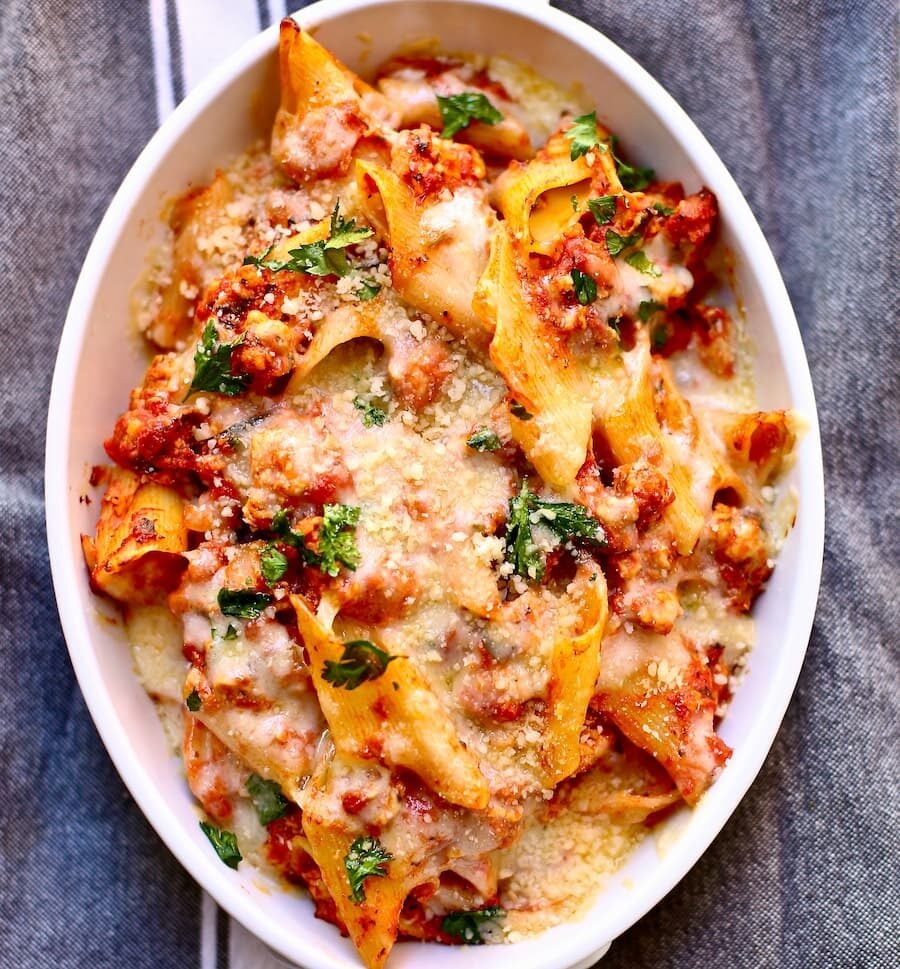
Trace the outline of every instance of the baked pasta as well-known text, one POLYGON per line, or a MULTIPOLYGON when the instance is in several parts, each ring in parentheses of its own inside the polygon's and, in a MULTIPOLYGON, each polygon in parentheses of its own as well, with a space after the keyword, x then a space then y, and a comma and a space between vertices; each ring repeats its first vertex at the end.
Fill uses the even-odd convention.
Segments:
POLYGON ((412 50, 396 55, 367 84, 289 19, 280 39, 281 100, 268 150, 258 145, 169 206, 168 237, 138 288, 138 321, 157 352, 105 446, 113 465, 96 471, 105 488, 96 534, 83 540, 93 586, 122 604, 139 674, 183 750, 187 780, 204 813, 203 828, 224 864, 253 863, 307 889, 320 915, 349 935, 369 969, 382 967, 398 935, 446 943, 511 941, 577 915, 651 825, 680 803, 696 804, 731 755, 716 729, 753 636, 749 614, 791 521, 777 484, 794 444, 798 421, 789 413, 756 411, 739 315, 728 311, 727 262, 716 243, 717 201, 632 164, 590 105, 507 60, 412 50))

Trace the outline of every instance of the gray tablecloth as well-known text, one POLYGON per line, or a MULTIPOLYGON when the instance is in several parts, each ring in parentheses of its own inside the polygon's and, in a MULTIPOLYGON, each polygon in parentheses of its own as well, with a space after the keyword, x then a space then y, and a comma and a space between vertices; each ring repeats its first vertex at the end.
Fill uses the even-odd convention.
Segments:
MULTIPOLYGON (((697 868, 652 912, 615 944, 602 967, 873 967, 898 965, 898 613, 898 496, 897 129, 897 23, 892 2, 792 2, 566 0, 559 4, 608 34, 653 73, 693 116, 738 180, 775 250, 800 320, 820 407, 827 473, 828 533, 823 585, 812 643, 796 694, 769 759, 748 796, 697 868)), ((49 579, 42 507, 42 450, 51 371, 66 306, 89 241, 114 190, 157 123, 149 25, 152 8, 172 19, 171 0, 125 3, 108 0, 4 0, 0 25, 0 234, 3 307, 0 311, 0 573, 3 583, 0 665, 0 805, 0 967, 183 967, 200 965, 200 891, 148 827, 110 764, 80 698, 60 633, 49 579)), ((277 5, 259 2, 262 20, 277 5)))

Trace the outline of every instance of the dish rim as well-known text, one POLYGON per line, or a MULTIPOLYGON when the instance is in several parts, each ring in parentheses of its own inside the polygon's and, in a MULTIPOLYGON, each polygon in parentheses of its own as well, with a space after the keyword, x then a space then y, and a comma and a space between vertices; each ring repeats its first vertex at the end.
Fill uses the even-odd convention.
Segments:
MULTIPOLYGON (((302 960, 307 969, 349 969, 348 960, 316 951, 314 938, 307 942, 270 916, 254 912, 241 885, 226 878, 227 870, 182 825, 133 753, 104 685, 77 579, 83 564, 70 554, 68 541, 53 542, 54 536, 71 536, 74 527, 70 512, 70 425, 77 373, 92 305, 102 281, 111 248, 157 168, 173 146, 224 89, 277 47, 277 23, 247 41, 195 88, 158 129, 136 159, 110 203, 89 247, 70 302, 55 364, 48 414, 45 469, 45 504, 51 571, 59 615, 72 665, 88 709, 116 769, 148 821, 185 869, 224 909, 285 958, 302 960)), ((756 718, 752 742, 744 744, 703 801, 706 818, 703 838, 679 838, 660 867, 665 876, 635 888, 635 899, 613 940, 657 904, 692 868, 739 805, 766 758, 794 691, 808 644, 816 608, 824 545, 824 482, 818 420, 811 378, 797 322, 783 281, 765 237, 736 183, 705 137, 680 106, 647 71, 597 29, 544 2, 525 4, 512 0, 412 0, 423 5, 441 2, 505 11, 553 31, 604 65, 656 116, 704 179, 712 172, 722 210, 727 211, 769 315, 792 398, 809 424, 804 443, 808 476, 800 499, 808 538, 799 555, 795 585, 799 587, 791 629, 801 637, 792 646, 787 671, 756 718)), ((552 947, 535 945, 535 958, 523 958, 521 943, 515 947, 520 969, 571 969, 603 953, 612 938, 592 935, 586 919, 563 926, 581 929, 553 939, 552 947)), ((349 12, 411 0, 320 0, 294 14, 306 27, 334 21, 349 12)), ((498 946, 497 964, 511 949, 498 946)), ((537 937, 546 940, 554 929, 537 937)))

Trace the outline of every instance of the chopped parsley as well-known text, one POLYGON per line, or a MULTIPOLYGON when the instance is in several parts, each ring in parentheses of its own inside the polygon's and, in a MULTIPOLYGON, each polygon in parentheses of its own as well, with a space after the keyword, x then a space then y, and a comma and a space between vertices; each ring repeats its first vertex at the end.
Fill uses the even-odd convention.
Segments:
POLYGON ((674 215, 675 209, 664 205, 658 202, 654 202, 652 207, 657 214, 664 216, 669 216, 674 215))
POLYGON ((194 356, 194 374, 187 396, 203 391, 213 392, 232 397, 244 392, 252 378, 246 374, 233 375, 231 368, 232 353, 243 341, 243 335, 231 343, 220 343, 214 322, 210 320, 204 328, 198 348, 194 356))
POLYGON ((229 623, 224 634, 222 638, 227 641, 237 640, 238 635, 238 630, 233 624, 229 623))
POLYGON ((194 689, 187 695, 185 702, 187 709, 192 712, 196 712, 200 710, 202 703, 201 697, 196 689, 194 689))
POLYGON ((645 323, 649 320, 652 315, 664 309, 662 304, 654 300, 647 300, 639 302, 638 311, 638 315, 641 321, 645 323))
POLYGON ((376 679, 382 675, 391 661, 397 658, 379 648, 367 640, 354 640, 344 644, 343 654, 339 661, 325 660, 322 678, 336 687, 351 690, 355 689, 364 682, 376 679))
MULTIPOLYGON (((349 274, 351 267, 343 250, 372 236, 374 231, 368 227, 359 227, 353 218, 346 220, 339 213, 340 200, 336 200, 330 222, 329 238, 301 245, 288 251, 289 259, 281 262, 270 259, 271 247, 259 257, 249 256, 244 259, 244 265, 252 265, 275 272, 286 270, 317 276, 335 275, 342 277, 349 274)), ((377 291, 365 298, 372 298, 377 291)))
POLYGON ((570 203, 572 207, 573 212, 578 212, 579 208, 579 202, 578 197, 575 193, 570 196, 570 203))
POLYGON ((387 419, 387 414, 385 410, 357 395, 353 400, 353 406, 362 413, 362 420, 364 427, 369 428, 376 426, 382 426, 387 419))
POLYGON ((234 589, 221 588, 218 594, 217 599, 220 610, 225 615, 246 619, 253 619, 258 618, 266 607, 272 603, 273 598, 271 594, 263 592, 257 592, 250 589, 234 589))
POLYGON ((659 277, 663 274, 654 263, 650 261, 643 250, 638 250, 625 256, 625 261, 634 268, 644 274, 655 277, 659 277))
POLYGON ((581 271, 574 267, 571 273, 571 277, 576 297, 580 305, 586 306, 594 302, 597 297, 597 285, 595 280, 588 274, 581 271))
POLYGON ((232 832, 223 830, 208 822, 200 822, 200 827, 213 846, 219 858, 224 864, 233 869, 237 869, 242 857, 238 845, 236 835, 232 832))
POLYGON ((462 941, 467 944, 479 945, 484 943, 479 927, 484 923, 500 920, 505 917, 505 911, 499 906, 490 906, 480 910, 453 912, 443 917, 441 924, 441 931, 462 941))
POLYGON ((633 166, 623 161, 616 153, 618 146, 618 139, 614 135, 611 140, 613 151, 613 156, 621 184, 626 190, 635 192, 645 189, 655 177, 654 168, 633 166))
POLYGON ((607 195, 594 198, 588 199, 587 205, 594 218, 598 225, 603 225, 610 222, 614 216, 616 211, 616 195, 607 195))
POLYGON ((350 899, 359 904, 366 900, 364 881, 371 877, 385 877, 387 873, 386 864, 394 858, 383 846, 378 839, 370 837, 359 837, 353 841, 344 859, 344 864, 351 890, 350 899))
POLYGON ((259 554, 261 572, 267 584, 271 586, 280 580, 288 569, 288 558, 276 546, 270 543, 259 554))
POLYGON ((381 285, 371 280, 361 280, 361 282, 357 291, 357 297, 362 303, 370 300, 377 296, 381 290, 381 285))
POLYGON ((564 502, 557 502, 538 498, 528 487, 527 481, 523 481, 519 494, 510 499, 506 535, 506 560, 511 563, 516 574, 538 581, 543 577, 545 566, 543 554, 534 541, 532 530, 532 525, 541 525, 561 541, 579 539, 601 547, 606 545, 605 534, 600 524, 580 505, 564 502))
POLYGON ((470 436, 466 443, 468 447, 480 452, 495 451, 501 448, 502 444, 497 434, 488 428, 481 428, 470 436))
POLYGON ((519 420, 526 421, 533 419, 533 415, 520 402, 513 400, 509 406, 510 413, 519 420))
POLYGON ((625 249, 636 244, 640 239, 640 234, 621 235, 614 230, 610 229, 606 231, 606 247, 611 257, 615 258, 625 249))
POLYGON ((265 826, 282 817, 288 810, 290 803, 283 794, 280 785, 276 782, 265 779, 254 773, 247 778, 245 786, 251 798, 260 823, 265 826))
POLYGON ((654 349, 659 350, 663 349, 667 343, 669 338, 669 333, 667 327, 660 325, 662 326, 657 326, 652 330, 651 337, 652 345, 654 349))
POLYGON ((570 152, 570 157, 573 161, 586 154, 591 150, 596 148, 603 152, 607 151, 606 145, 602 142, 597 125, 596 111, 575 118, 570 126, 563 134, 571 141, 570 152))
POLYGON ((292 530, 286 511, 280 509, 273 517, 270 528, 282 542, 297 550, 308 565, 316 566, 324 573, 333 577, 339 574, 339 563, 354 571, 360 563, 361 557, 352 533, 359 521, 360 511, 358 507, 340 504, 326 504, 323 509, 322 521, 318 531, 318 552, 308 547, 303 535, 292 530))
POLYGON ((307 545, 303 535, 292 530, 287 514, 283 509, 279 509, 272 518, 270 529, 284 543, 297 550, 307 564, 318 565, 318 556, 307 545))
POLYGON ((339 574, 339 563, 354 571, 359 566, 361 558, 353 533, 359 521, 360 507, 338 504, 326 504, 323 510, 323 519, 318 531, 319 560, 317 564, 322 572, 333 577, 339 574))
POLYGON ((445 96, 437 95, 437 100, 444 126, 440 137, 449 139, 475 121, 493 125, 503 120, 503 114, 494 107, 485 95, 479 92, 464 92, 455 95, 445 96))

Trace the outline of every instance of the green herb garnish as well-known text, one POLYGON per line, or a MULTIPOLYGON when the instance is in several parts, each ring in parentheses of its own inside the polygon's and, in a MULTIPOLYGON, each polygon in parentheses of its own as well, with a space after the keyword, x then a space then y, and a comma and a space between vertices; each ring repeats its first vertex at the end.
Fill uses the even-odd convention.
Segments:
POLYGON ((381 426, 387 421, 387 414, 385 410, 357 395, 353 400, 353 406, 362 413, 362 420, 364 427, 369 428, 376 426, 381 426))
POLYGON ((484 923, 500 920, 505 917, 505 910, 498 906, 490 906, 480 910, 455 912, 447 915, 442 919, 441 929, 445 934, 458 938, 467 944, 480 945, 484 943, 479 927, 484 923))
POLYGON ((574 289, 577 299, 580 304, 585 306, 594 302, 597 297, 597 285, 595 280, 588 274, 582 272, 575 267, 571 273, 571 277, 574 289))
POLYGON ((510 499, 506 535, 506 558, 513 566, 516 574, 538 581, 543 577, 545 565, 543 554, 533 540, 532 525, 542 525, 561 541, 580 539, 601 547, 606 545, 606 538, 602 526, 580 505, 564 502, 557 502, 538 498, 528 487, 527 481, 523 481, 520 493, 510 499))
POLYGON ((611 229, 607 230, 605 238, 607 249, 611 257, 615 258, 625 249, 637 243, 640 239, 640 234, 622 235, 611 229))
POLYGON ((595 147, 602 152, 606 152, 606 145, 602 143, 597 124, 596 111, 575 118, 563 135, 571 141, 570 154, 570 159, 574 160, 586 154, 595 147))
POLYGON ((351 690, 355 689, 364 682, 376 679, 384 673, 390 662, 397 658, 376 646, 368 640, 354 640, 344 644, 343 652, 340 661, 325 660, 322 676, 324 680, 336 687, 351 690))
POLYGON ((603 225, 609 223, 615 215, 616 209, 616 196, 612 195, 607 195, 589 199, 587 205, 594 218, 598 225, 603 225))
POLYGON ((625 162, 616 154, 618 146, 618 138, 614 135, 611 139, 613 151, 613 157, 621 184, 627 191, 640 191, 646 188, 655 177, 654 168, 633 166, 625 162))
POLYGON ((221 588, 218 594, 217 599, 220 610, 225 615, 246 619, 253 619, 258 618, 266 607, 272 603, 273 597, 268 593, 258 592, 248 589, 234 589, 221 588))
POLYGON ((280 785, 276 782, 265 779, 254 773, 247 778, 245 786, 251 798, 260 823, 265 826, 282 817, 290 807, 290 803, 283 794, 280 785))
POLYGON ((652 207, 657 214, 664 216, 670 216, 674 214, 675 210, 674 208, 668 207, 658 202, 654 202, 652 207))
POLYGON ((359 566, 361 558, 353 532, 359 521, 360 511, 358 507, 340 504, 326 504, 323 510, 323 520, 319 528, 318 536, 319 556, 318 566, 322 572, 333 577, 337 576, 339 571, 339 563, 353 571, 359 566))
POLYGON ((449 139, 475 121, 493 125, 503 120, 503 114, 494 107, 483 93, 475 92, 464 92, 455 95, 445 96, 437 95, 437 100, 444 126, 440 137, 449 139))
POLYGON ((248 256, 244 260, 245 265, 252 265, 275 272, 286 270, 317 276, 335 275, 342 277, 352 271, 344 249, 374 235, 370 227, 359 227, 353 218, 346 220, 340 215, 338 199, 331 214, 329 238, 301 245, 289 251, 289 259, 283 262, 270 260, 271 247, 259 257, 248 256))
POLYGON ((526 421, 533 419, 533 415, 520 402, 513 400, 509 406, 510 413, 519 420, 526 421))
POLYGON ((663 349, 667 343, 669 338, 669 332, 665 326, 656 326, 651 333, 651 339, 653 348, 657 350, 663 349))
POLYGON ((470 436, 466 443, 468 447, 480 452, 495 451, 501 448, 502 444, 497 434, 493 431, 487 428, 481 428, 470 436))
POLYGON ((230 868, 237 869, 242 857, 238 847, 237 838, 233 832, 223 830, 208 822, 200 822, 200 827, 211 843, 221 861, 230 868))
POLYGON ((362 303, 370 300, 377 296, 381 290, 381 285, 371 280, 362 280, 357 291, 357 297, 362 303))
POLYGON ((267 584, 272 586, 283 577, 288 567, 288 558, 276 546, 270 543, 259 554, 261 572, 267 584))
POLYGON ((639 303, 638 310, 638 315, 641 321, 645 323, 656 313, 664 309, 662 304, 654 300, 646 300, 639 303))
POLYGON ((236 640, 238 636, 238 630, 233 624, 229 623, 223 636, 223 640, 229 641, 236 640))
POLYGON ((351 890, 350 899, 358 904, 366 900, 364 882, 369 877, 385 877, 387 873, 386 864, 394 858, 383 846, 378 839, 370 837, 362 837, 355 839, 343 861, 351 890))
POLYGON ((194 374, 187 396, 203 391, 219 393, 231 397, 236 396, 244 392, 252 379, 248 374, 233 375, 231 368, 232 353, 243 341, 243 335, 231 343, 220 344, 214 322, 210 320, 204 328, 198 348, 194 355, 194 374))
POLYGON ((659 277, 663 274, 654 263, 650 261, 643 250, 638 250, 625 256, 625 261, 634 268, 644 274, 655 277, 659 277))
POLYGON ((196 712, 200 710, 202 703, 201 697, 196 689, 194 689, 187 695, 185 702, 187 709, 192 712, 196 712))

